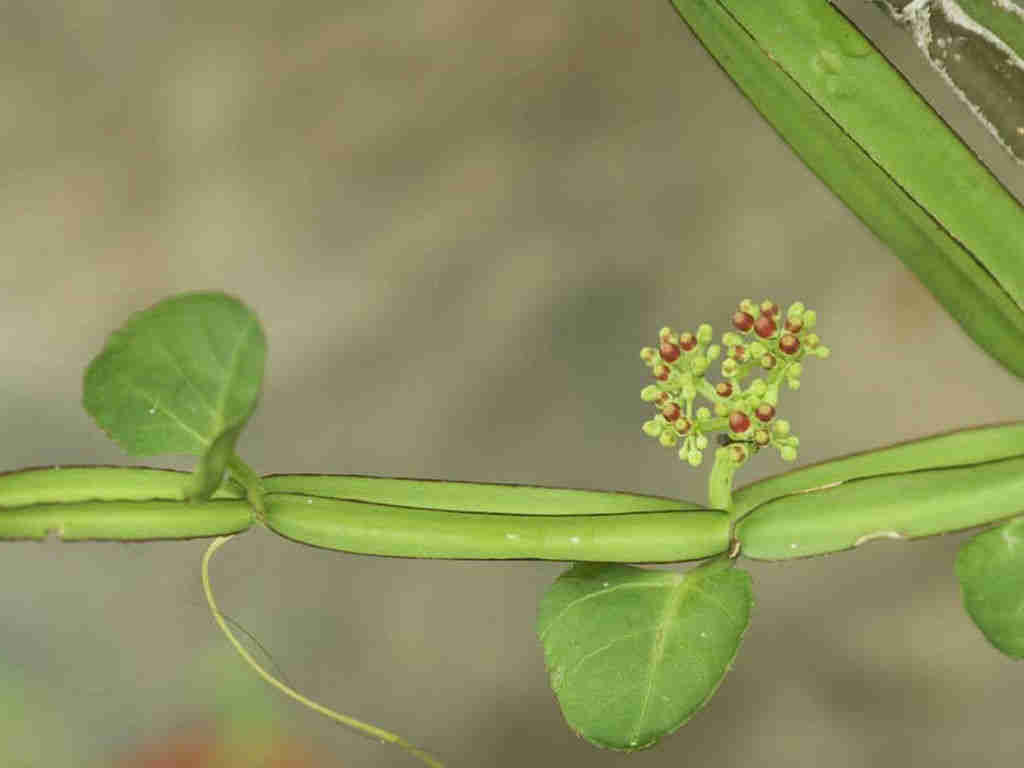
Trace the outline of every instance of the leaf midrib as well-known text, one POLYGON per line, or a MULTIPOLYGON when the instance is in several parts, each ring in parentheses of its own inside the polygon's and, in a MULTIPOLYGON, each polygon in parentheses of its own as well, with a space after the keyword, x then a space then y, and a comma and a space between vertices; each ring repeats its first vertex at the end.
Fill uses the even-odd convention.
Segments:
POLYGON ((655 625, 656 630, 648 661, 647 687, 641 701, 641 707, 629 739, 631 743, 639 740, 639 734, 644 722, 653 692, 657 671, 664 657, 666 640, 669 625, 676 617, 683 598, 692 588, 693 577, 677 576, 678 582, 670 588, 670 592, 666 599, 665 605, 655 625))

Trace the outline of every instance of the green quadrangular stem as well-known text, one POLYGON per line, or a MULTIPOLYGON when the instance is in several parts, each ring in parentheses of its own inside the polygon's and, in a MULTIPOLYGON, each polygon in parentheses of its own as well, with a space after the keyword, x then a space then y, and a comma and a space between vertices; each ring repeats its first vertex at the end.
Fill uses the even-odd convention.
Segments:
POLYGON ((398 506, 297 494, 269 493, 266 497, 266 525, 279 534, 307 544, 349 552, 404 557, 451 559, 537 559, 563 561, 629 562, 672 562, 706 558, 726 551, 729 542, 729 517, 719 510, 648 512, 596 515, 542 515, 465 512, 398 506))
POLYGON ((833 4, 825 0, 671 0, 685 22, 754 105, 801 158, 923 282, 979 345, 1019 376, 1024 376, 1024 242, 1020 236, 1024 215, 1020 205, 895 69, 833 4))
POLYGON ((734 496, 737 537, 747 558, 776 560, 830 553, 854 547, 875 539, 910 539, 970 528, 1024 513, 1024 422, 957 431, 828 461, 763 480, 738 490, 734 496))
POLYGON ((28 469, 0 475, 0 539, 42 539, 52 534, 66 541, 87 539, 122 540, 174 539, 214 536, 240 532, 249 528, 253 520, 252 508, 233 485, 223 485, 206 501, 185 501, 194 481, 192 474, 162 469, 94 466, 90 467, 49 467, 28 469))
POLYGON ((235 456, 228 466, 248 491, 231 482, 221 486, 208 502, 186 501, 190 474, 149 468, 109 467, 38 468, 0 475, 0 539, 43 538, 54 532, 66 539, 127 540, 219 536, 246 530, 256 519, 282 535, 312 545, 358 553, 421 558, 510 559, 623 562, 665 562, 701 559, 731 551, 733 530, 744 555, 758 559, 784 559, 841 550, 875 538, 912 538, 967 528, 1019 515, 1024 509, 1024 422, 955 432, 814 465, 761 481, 733 493, 732 484, 746 448, 737 444, 719 447, 709 481, 710 509, 662 497, 559 488, 354 476, 274 475, 261 478, 235 456))

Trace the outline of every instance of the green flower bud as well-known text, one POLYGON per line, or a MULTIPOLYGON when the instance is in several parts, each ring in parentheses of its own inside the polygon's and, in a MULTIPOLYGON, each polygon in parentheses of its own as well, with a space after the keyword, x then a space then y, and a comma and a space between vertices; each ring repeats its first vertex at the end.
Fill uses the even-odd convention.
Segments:
POLYGON ((764 429, 759 429, 754 432, 753 438, 756 443, 761 446, 767 445, 770 441, 770 436, 768 431, 764 429))
POLYGON ((756 341, 748 346, 748 352, 752 358, 760 358, 767 353, 767 348, 760 342, 756 341))
POLYGON ((728 407, 723 403, 718 403, 714 404, 714 413, 719 417, 725 417, 728 413, 728 407))
POLYGON ((694 443, 697 450, 702 451, 707 447, 709 441, 707 437, 703 435, 700 435, 695 438, 694 443))
POLYGON ((756 316, 759 312, 759 307, 750 298, 745 298, 739 304, 739 309, 744 312, 753 316, 756 316))
POLYGON ((646 421, 642 426, 642 431, 650 437, 656 437, 661 434, 663 427, 663 422, 656 419, 646 421))
POLYGON ((723 334, 722 339, 722 343, 726 346, 730 347, 741 346, 743 343, 743 338, 736 332, 730 331, 723 334))
POLYGON ((709 366, 709 362, 706 357, 699 355, 695 355, 691 361, 691 367, 695 375, 702 376, 707 370, 709 366))
POLYGON ((707 420, 711 418, 711 411, 706 407, 699 407, 696 412, 696 418, 702 421, 707 420))
POLYGON ((756 378, 749 384, 749 392, 759 399, 764 396, 767 391, 767 385, 764 380, 760 378, 756 378))
POLYGON ((807 349, 812 350, 816 348, 820 344, 820 339, 818 335, 813 333, 811 333, 806 336, 804 340, 804 344, 807 349))
POLYGON ((693 400, 696 396, 697 393, 695 387, 691 384, 685 384, 682 388, 681 393, 684 400, 693 400))
POLYGON ((792 379, 799 379, 802 375, 802 363, 794 363, 788 367, 786 372, 786 376, 792 379))
POLYGON ((813 354, 814 354, 820 359, 826 359, 830 356, 831 352, 830 348, 824 345, 820 345, 817 349, 813 350, 813 354))
POLYGON ((677 443, 678 437, 674 430, 670 429, 665 429, 660 434, 658 439, 661 444, 666 447, 674 446, 677 443))
POLYGON ((721 352, 720 346, 716 345, 711 345, 707 350, 705 355, 708 361, 712 361, 716 359, 720 356, 721 352))
POLYGON ((806 310, 803 316, 804 327, 808 329, 813 329, 816 325, 816 312, 812 310, 806 310))
POLYGON ((703 456, 702 452, 697 450, 689 451, 686 457, 687 462, 693 467, 699 467, 702 462, 703 456))
POLYGON ((696 335, 698 342, 703 345, 709 343, 713 337, 713 333, 712 326, 706 323, 699 325, 696 335))
POLYGON ((746 461, 749 456, 749 451, 745 445, 738 443, 734 443, 727 447, 729 453, 729 457, 735 464, 739 465, 746 461))
POLYGON ((774 356, 770 354, 766 354, 761 357, 760 363, 761 367, 767 370, 770 370, 774 368, 776 364, 776 360, 774 356))
POLYGON ((794 391, 799 389, 801 385, 800 379, 791 378, 787 380, 789 388, 794 391))
POLYGON ((787 420, 781 419, 776 420, 772 426, 773 430, 778 437, 784 437, 790 433, 791 426, 787 420))
POLYGON ((783 460, 789 462, 795 461, 797 457, 797 449, 791 446, 783 446, 780 450, 780 455, 783 460))
POLYGON ((787 317, 801 320, 805 312, 805 305, 801 302, 797 301, 790 305, 787 311, 787 317))
POLYGON ((659 330, 659 340, 663 341, 668 340, 674 335, 671 328, 667 326, 664 327, 659 330))
POLYGON ((648 385, 641 390, 641 399, 646 402, 652 402, 656 400, 661 393, 661 391, 656 385, 648 385))
POLYGON ((727 378, 732 378, 738 373, 739 365, 733 358, 726 358, 722 363, 722 374, 727 378))
POLYGON ((657 351, 650 347, 645 347, 641 349, 640 355, 643 361, 649 366, 653 365, 657 359, 657 351))

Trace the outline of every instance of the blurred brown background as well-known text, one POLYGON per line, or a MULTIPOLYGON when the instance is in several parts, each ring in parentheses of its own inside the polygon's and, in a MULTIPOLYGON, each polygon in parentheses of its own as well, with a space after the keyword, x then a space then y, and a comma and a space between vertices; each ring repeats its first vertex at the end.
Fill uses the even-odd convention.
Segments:
MULTIPOLYGON (((703 500, 706 471, 691 470, 641 434, 645 370, 637 354, 663 324, 692 328, 706 320, 721 332, 738 298, 801 300, 818 309, 833 359, 809 364, 803 390, 782 403, 802 442, 801 463, 962 426, 1024 418, 1020 385, 970 342, 908 271, 798 162, 715 66, 664 0, 631 3, 596 0, 441 0, 421 6, 373 2, 14 2, 0 5, 0 225, 3 267, 0 467, 126 461, 79 407, 81 370, 126 315, 177 291, 220 288, 242 297, 263 317, 271 348, 263 401, 239 450, 258 471, 354 472, 624 489, 703 500)), ((226 546, 213 568, 221 606, 262 642, 290 681, 313 698, 394 730, 443 756, 453 766, 847 766, 1016 765, 1024 742, 1019 716, 1024 670, 990 650, 962 612, 952 571, 957 535, 911 545, 883 541, 849 554, 779 565, 751 563, 759 603, 736 666, 706 711, 656 749, 633 756, 595 750, 566 729, 548 685, 532 625, 537 598, 563 565, 423 562, 360 557, 310 549, 256 530, 226 546)), ((134 545, 7 543, 0 548, 0 761, 14 766, 213 765, 188 755, 191 741, 256 742, 250 765, 412 766, 405 755, 342 730, 281 698, 240 665, 202 603, 198 571, 204 541, 134 545)), ((855 1, 839 3, 860 19, 1021 198, 1023 174, 946 94, 903 35, 874 8, 855 1)), ((764 455, 740 478, 743 483, 785 467, 764 455)))

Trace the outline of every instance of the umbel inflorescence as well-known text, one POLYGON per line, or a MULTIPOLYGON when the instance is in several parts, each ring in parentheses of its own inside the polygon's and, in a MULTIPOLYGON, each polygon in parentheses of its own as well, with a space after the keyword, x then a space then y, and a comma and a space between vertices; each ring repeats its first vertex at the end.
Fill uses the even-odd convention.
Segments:
POLYGON ((712 344, 712 326, 702 323, 696 332, 675 333, 669 326, 660 330, 658 348, 644 347, 640 356, 651 370, 656 382, 642 389, 641 398, 657 407, 657 415, 643 424, 643 431, 667 447, 679 447, 678 456, 693 466, 700 466, 711 433, 721 432, 720 440, 727 445, 737 465, 762 448, 774 445, 783 460, 792 461, 797 457, 798 438, 791 433, 789 421, 776 417, 780 387, 784 380, 790 389, 799 389, 803 370, 802 361, 809 356, 825 359, 831 353, 814 331, 817 323, 816 313, 799 301, 789 306, 783 319, 778 305, 767 299, 759 305, 745 298, 731 318, 734 330, 722 334, 722 345, 712 344), (721 380, 714 385, 705 378, 713 362, 721 357, 721 380), (709 401, 711 407, 693 408, 698 395, 709 401), (744 388, 743 381, 756 372, 757 376, 744 388))

